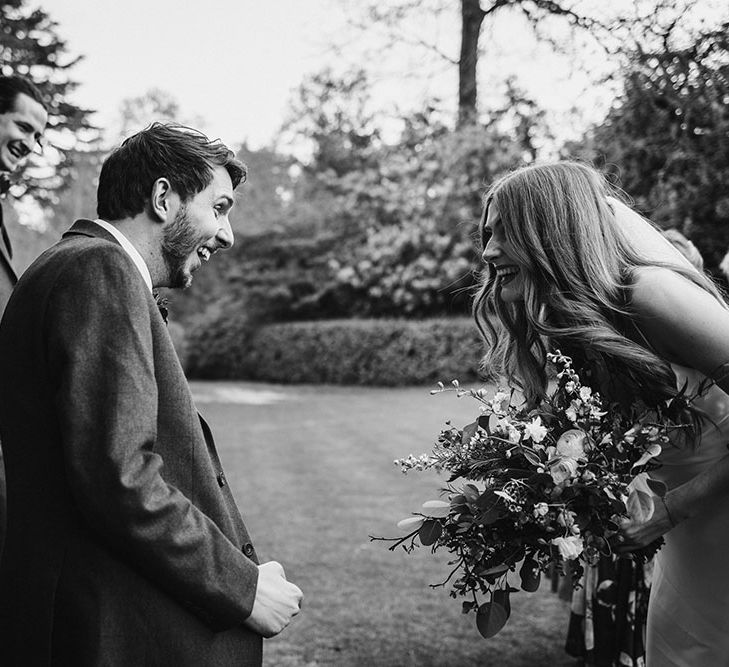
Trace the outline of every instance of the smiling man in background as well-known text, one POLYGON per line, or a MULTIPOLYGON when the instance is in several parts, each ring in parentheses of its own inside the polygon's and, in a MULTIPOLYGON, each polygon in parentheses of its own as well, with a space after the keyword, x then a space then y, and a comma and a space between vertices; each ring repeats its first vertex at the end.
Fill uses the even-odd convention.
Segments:
MULTIPOLYGON (((28 80, 19 76, 0 76, 0 197, 5 194, 10 184, 9 176, 22 168, 43 134, 48 116, 42 96, 36 86, 28 80)), ((17 282, 17 275, 12 262, 12 246, 3 219, 2 207, 0 204, 0 320, 14 286, 17 282)), ((0 556, 2 553, 6 519, 6 502, 3 457, 0 449, 0 556)))
POLYGON ((105 160, 99 179, 97 221, 80 220, 23 274, 10 300, 0 330, 0 433, 5 447, 9 511, 5 554, 0 567, 0 648, 3 665, 45 664, 126 666, 131 665, 221 666, 262 664, 262 638, 278 634, 299 611, 302 595, 276 562, 260 564, 223 472, 209 427, 197 412, 182 369, 153 296, 154 287, 188 287, 196 270, 216 252, 234 244, 228 217, 237 185, 245 179, 245 169, 228 148, 189 128, 156 123, 128 139, 105 160))
MULTIPOLYGON (((34 84, 20 76, 0 76, 0 194, 4 194, 9 186, 9 175, 22 167, 33 150, 38 144, 46 126, 48 116, 41 94, 34 84)), ((9 238, 3 223, 2 208, 0 206, 0 316, 6 305, 13 287, 18 280, 11 262, 12 258, 12 249, 9 238)))

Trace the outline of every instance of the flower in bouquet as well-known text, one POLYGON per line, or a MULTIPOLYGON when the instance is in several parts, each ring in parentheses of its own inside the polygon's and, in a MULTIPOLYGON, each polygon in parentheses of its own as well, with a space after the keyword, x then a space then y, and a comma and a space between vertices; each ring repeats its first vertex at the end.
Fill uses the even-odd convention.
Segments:
MULTIPOLYGON (((451 597, 464 596, 463 612, 476 611, 478 630, 487 638, 501 630, 510 615, 509 595, 518 589, 512 587, 508 577, 517 570, 522 590, 536 591, 542 574, 551 566, 570 571, 577 586, 586 563, 594 564, 601 555, 611 555, 611 542, 620 519, 629 515, 645 519, 653 510, 653 494, 662 492, 645 475, 678 425, 670 415, 670 405, 650 409, 638 402, 631 406, 605 403, 596 388, 583 385, 569 358, 557 352, 547 357, 557 370, 555 389, 538 407, 531 409, 515 404, 516 393, 498 389, 491 398, 484 389, 464 390, 455 380, 449 388, 441 383, 432 393, 455 392, 458 397, 470 396, 480 404, 476 420, 460 429, 447 422, 430 453, 395 460, 403 472, 433 470, 449 474, 442 500, 427 501, 414 515, 399 524, 405 535, 398 538, 372 538, 392 542, 391 549, 401 545, 410 553, 420 545, 451 553, 451 572, 439 586, 451 584, 451 597)), ((657 542, 638 557, 647 557, 660 546, 657 542)))

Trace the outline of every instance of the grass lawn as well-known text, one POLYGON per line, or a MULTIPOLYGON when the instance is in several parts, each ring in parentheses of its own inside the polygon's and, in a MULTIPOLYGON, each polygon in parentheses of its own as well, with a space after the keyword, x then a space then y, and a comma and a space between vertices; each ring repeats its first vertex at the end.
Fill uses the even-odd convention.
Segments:
POLYGON ((280 636, 266 642, 264 664, 269 667, 320 666, 415 666, 432 667, 575 665, 563 650, 568 613, 567 605, 550 592, 547 581, 537 593, 512 595, 512 616, 500 634, 489 640, 482 639, 475 628, 475 614, 462 615, 459 600, 450 599, 447 589, 427 586, 443 580, 449 571, 446 554, 435 558, 424 548, 408 556, 401 550, 389 552, 385 543, 368 541, 368 535, 397 536, 396 522, 418 508, 423 500, 436 499, 443 482, 433 474, 411 473, 405 477, 392 463, 393 458, 426 452, 446 419, 462 426, 476 414, 476 402, 451 395, 430 396, 427 388, 388 389, 327 387, 285 387, 261 384, 192 382, 199 407, 212 426, 229 481, 262 559, 281 561, 289 579, 301 587, 305 595, 303 611, 280 636))

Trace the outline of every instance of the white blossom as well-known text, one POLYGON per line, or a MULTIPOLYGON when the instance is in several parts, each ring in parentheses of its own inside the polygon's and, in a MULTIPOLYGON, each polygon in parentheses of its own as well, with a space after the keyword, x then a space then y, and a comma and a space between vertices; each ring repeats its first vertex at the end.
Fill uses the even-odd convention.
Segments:
POLYGON ((559 456, 579 459, 585 457, 585 449, 587 442, 587 434, 580 429, 569 429, 562 434, 557 441, 556 446, 556 451, 559 456))
POLYGON ((548 432, 547 428, 542 423, 541 419, 538 415, 530 422, 525 425, 524 431, 524 435, 535 443, 541 442, 546 436, 548 432))
POLYGON ((568 537, 559 537, 551 539, 551 544, 557 547, 561 557, 567 560, 574 560, 581 554, 584 548, 584 544, 582 538, 578 536, 570 536, 568 537))
POLYGON ((558 485, 562 484, 576 475, 578 467, 578 463, 576 459, 568 457, 561 457, 549 465, 549 472, 555 484, 558 485))
POLYGON ((535 503, 533 512, 535 517, 539 517, 544 516, 548 513, 549 509, 547 504, 543 502, 535 503))

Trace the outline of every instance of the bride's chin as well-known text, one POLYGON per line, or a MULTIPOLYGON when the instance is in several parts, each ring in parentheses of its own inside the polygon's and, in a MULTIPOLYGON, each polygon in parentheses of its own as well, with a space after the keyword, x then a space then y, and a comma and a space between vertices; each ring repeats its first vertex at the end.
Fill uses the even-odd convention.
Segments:
POLYGON ((523 301, 523 295, 521 286, 518 275, 510 277, 509 281, 501 281, 498 277, 494 285, 494 293, 497 299, 498 299, 505 303, 511 303, 521 301, 523 301))

